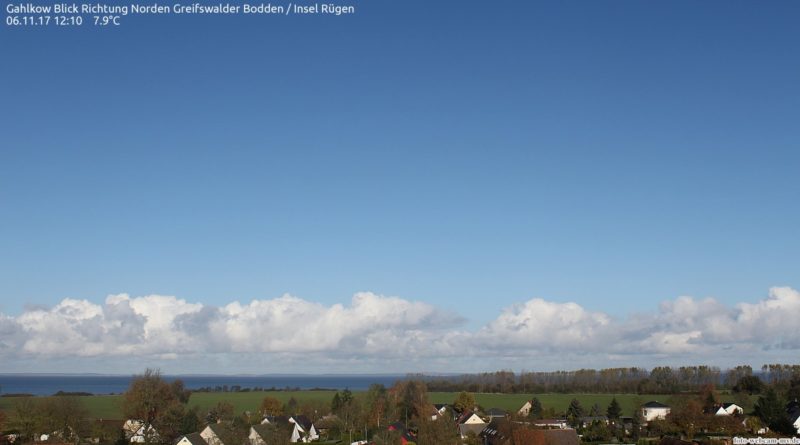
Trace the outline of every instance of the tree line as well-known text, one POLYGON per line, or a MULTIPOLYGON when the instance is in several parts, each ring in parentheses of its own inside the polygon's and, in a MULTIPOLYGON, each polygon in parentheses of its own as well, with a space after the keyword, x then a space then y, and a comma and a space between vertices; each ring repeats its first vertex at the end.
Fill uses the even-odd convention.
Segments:
POLYGON ((410 375, 410 378, 425 379, 429 391, 453 392, 460 391, 491 393, 598 393, 672 394, 682 392, 695 392, 710 384, 721 389, 735 390, 742 389, 739 385, 743 382, 748 388, 763 383, 785 385, 793 379, 800 378, 800 365, 768 364, 755 371, 748 365, 741 365, 724 371, 717 367, 704 365, 675 367, 665 366, 649 369, 634 367, 622 368, 582 369, 571 371, 523 371, 517 374, 510 370, 453 376, 428 377, 421 375, 410 375))

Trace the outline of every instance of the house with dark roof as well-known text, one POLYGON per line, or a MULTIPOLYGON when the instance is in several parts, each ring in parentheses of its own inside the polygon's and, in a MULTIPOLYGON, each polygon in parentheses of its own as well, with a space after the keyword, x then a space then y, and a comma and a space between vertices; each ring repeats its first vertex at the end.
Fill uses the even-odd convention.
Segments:
POLYGON ((192 433, 180 437, 175 443, 175 445, 208 445, 208 444, 199 433, 192 433))
POLYGON ((734 403, 723 403, 715 406, 712 413, 717 416, 724 416, 741 415, 744 413, 744 409, 738 405, 734 403))
POLYGON ((456 420, 457 424, 485 424, 486 422, 479 416, 475 412, 471 411, 464 411, 456 420))
POLYGON ((471 435, 476 436, 486 427, 487 423, 482 418, 472 411, 464 411, 456 420, 456 421, 461 439, 466 438, 471 435))
POLYGON ((574 429, 518 429, 512 432, 515 445, 580 445, 580 439, 574 429))
POLYGON ((550 429, 564 429, 568 428, 568 424, 566 418, 549 418, 545 419, 538 419, 531 421, 531 424, 539 428, 550 429))
POLYGON ((444 415, 446 413, 449 406, 448 404, 434 404, 434 407, 440 415, 444 415))
POLYGON ((607 416, 585 416, 578 419, 582 427, 587 427, 594 424, 602 424, 609 425, 609 420, 607 416))
POLYGON ((787 413, 790 421, 796 430, 799 435, 800 433, 800 402, 799 404, 796 400, 787 404, 787 413))
POLYGON ((203 440, 209 445, 235 445, 233 444, 225 444, 223 437, 227 436, 226 425, 219 423, 213 423, 208 425, 199 433, 203 440))
POLYGON ((153 426, 150 424, 142 424, 136 431, 128 440, 132 443, 154 443, 160 441, 160 436, 153 426))
POLYGON ((295 437, 296 430, 296 426, 287 421, 282 424, 274 423, 264 423, 252 426, 251 427, 248 436, 249 445, 267 445, 274 442, 276 438, 283 438, 284 441, 288 437, 290 441, 295 442, 300 438, 298 433, 295 437), (295 440, 291 440, 294 435, 295 440))
POLYGON ((289 422, 296 425, 299 435, 299 441, 307 443, 319 439, 319 434, 312 421, 306 415, 297 415, 289 417, 289 422))
POLYGON ((294 443, 301 442, 306 443, 319 439, 319 433, 312 421, 306 415, 296 415, 294 416, 267 416, 262 420, 261 425, 273 425, 284 428, 291 431, 290 438, 290 442, 294 443))
POLYGON ((648 422, 654 420, 661 419, 665 419, 667 415, 671 412, 671 408, 667 405, 661 403, 657 401, 651 401, 642 405, 641 408, 642 417, 648 422))
POLYGON ((490 424, 493 419, 505 418, 508 417, 508 412, 499 408, 491 408, 486 411, 487 418, 488 417, 489 419, 490 424))

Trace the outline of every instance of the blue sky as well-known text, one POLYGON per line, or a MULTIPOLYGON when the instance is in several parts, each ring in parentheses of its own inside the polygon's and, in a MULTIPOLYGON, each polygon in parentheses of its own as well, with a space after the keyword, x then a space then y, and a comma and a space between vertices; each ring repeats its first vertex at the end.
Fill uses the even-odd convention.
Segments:
POLYGON ((0 155, 0 312, 10 317, 57 305, 67 297, 102 304, 109 294, 168 295, 214 307, 289 294, 327 306, 348 302, 360 290, 422 302, 464 318, 459 329, 480 331, 506 308, 537 298, 558 303, 571 302, 620 320, 657 310, 660 303, 685 295, 714 299, 727 307, 768 299, 773 286, 800 288, 799 180, 800 33, 797 2, 679 1, 440 2, 377 0, 360 2, 353 17, 127 17, 119 29, 0 29, 3 140, 0 155))

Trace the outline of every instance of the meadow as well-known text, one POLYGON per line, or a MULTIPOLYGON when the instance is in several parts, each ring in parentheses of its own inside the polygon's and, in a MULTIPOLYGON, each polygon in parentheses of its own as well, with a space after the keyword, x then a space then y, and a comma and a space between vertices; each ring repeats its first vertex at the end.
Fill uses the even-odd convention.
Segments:
MULTIPOLYGON (((188 406, 198 406, 202 412, 222 401, 232 404, 236 412, 256 411, 265 396, 273 397, 286 404, 292 397, 301 405, 306 402, 329 403, 336 391, 299 390, 301 391, 234 392, 197 392, 192 394, 188 406)), ((642 403, 652 400, 657 400, 667 403, 669 396, 661 395, 618 394, 536 394, 545 409, 552 408, 558 412, 565 410, 573 398, 578 399, 587 412, 594 403, 598 404, 603 413, 614 396, 622 407, 623 415, 632 415, 634 408, 642 403)), ((121 408, 122 395, 95 395, 79 397, 86 406, 90 417, 100 419, 123 419, 121 408)), ((513 413, 533 396, 526 394, 474 393, 477 403, 484 408, 500 408, 513 413)), ((429 397, 430 403, 452 403, 458 393, 451 392, 430 392, 429 397)), ((0 397, 0 408, 13 416, 13 406, 17 398, 9 397, 0 397)), ((355 397, 364 397, 365 391, 354 391, 355 397)))

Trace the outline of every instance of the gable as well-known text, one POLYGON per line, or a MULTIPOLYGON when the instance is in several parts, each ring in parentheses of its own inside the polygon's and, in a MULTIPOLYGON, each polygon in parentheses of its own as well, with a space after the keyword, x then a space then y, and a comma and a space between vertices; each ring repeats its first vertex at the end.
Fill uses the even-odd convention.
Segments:
POLYGON ((462 422, 462 424, 485 424, 485 422, 478 416, 474 413, 471 414, 471 415, 462 422))

